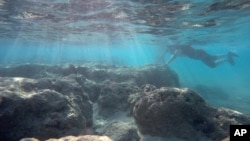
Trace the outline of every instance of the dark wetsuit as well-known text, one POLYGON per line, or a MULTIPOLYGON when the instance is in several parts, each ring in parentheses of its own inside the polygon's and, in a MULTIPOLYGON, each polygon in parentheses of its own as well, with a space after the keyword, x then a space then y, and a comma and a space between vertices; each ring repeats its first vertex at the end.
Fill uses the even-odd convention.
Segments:
POLYGON ((185 45, 179 45, 177 46, 173 46, 169 47, 169 49, 172 53, 173 52, 177 50, 178 51, 180 55, 184 55, 188 57, 193 59, 200 60, 207 65, 213 68, 217 66, 216 61, 218 59, 217 56, 211 55, 204 51, 204 50, 192 48, 191 46, 185 45))

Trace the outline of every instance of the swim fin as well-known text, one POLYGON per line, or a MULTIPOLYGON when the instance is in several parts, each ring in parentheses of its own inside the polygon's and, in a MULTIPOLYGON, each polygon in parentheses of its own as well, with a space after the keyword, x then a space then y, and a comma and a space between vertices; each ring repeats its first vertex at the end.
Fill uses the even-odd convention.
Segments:
POLYGON ((228 62, 232 65, 235 65, 235 60, 234 62, 233 57, 239 57, 239 56, 236 52, 230 51, 229 51, 227 55, 228 55, 228 59, 227 57, 228 62))
POLYGON ((227 58, 228 62, 232 65, 235 65, 235 63, 232 57, 233 56, 228 56, 228 60, 227 58))
POLYGON ((230 51, 228 53, 229 58, 230 57, 239 57, 239 56, 236 52, 230 51))

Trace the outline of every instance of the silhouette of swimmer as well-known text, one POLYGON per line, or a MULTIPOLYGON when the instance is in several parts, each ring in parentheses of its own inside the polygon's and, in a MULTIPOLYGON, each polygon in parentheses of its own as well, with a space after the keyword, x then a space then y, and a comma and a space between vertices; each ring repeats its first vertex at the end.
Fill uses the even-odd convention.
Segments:
POLYGON ((168 61, 167 60, 167 64, 170 64, 176 57, 181 56, 186 56, 190 58, 202 61, 203 63, 212 68, 214 68, 221 64, 225 62, 229 62, 232 65, 236 64, 235 63, 233 59, 233 57, 240 57, 235 52, 229 51, 228 53, 219 55, 211 55, 209 54, 205 51, 201 49, 196 49, 189 45, 171 45, 173 46, 168 46, 165 51, 164 51, 160 57, 161 60, 163 60, 163 57, 169 52, 172 54, 168 61))

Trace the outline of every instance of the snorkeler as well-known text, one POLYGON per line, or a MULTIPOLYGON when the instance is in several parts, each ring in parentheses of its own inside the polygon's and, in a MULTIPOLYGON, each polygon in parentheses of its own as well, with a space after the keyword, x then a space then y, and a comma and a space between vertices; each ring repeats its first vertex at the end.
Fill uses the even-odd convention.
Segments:
POLYGON ((170 58, 167 62, 167 64, 169 64, 178 56, 186 56, 193 59, 199 60, 206 64, 208 66, 212 68, 214 68, 221 64, 225 62, 229 62, 232 65, 236 64, 235 63, 233 59, 233 57, 240 57, 235 52, 229 51, 228 53, 220 55, 211 55, 201 49, 196 49, 191 46, 187 45, 173 45, 168 47, 167 47, 160 57, 161 61, 163 59, 164 55, 168 52, 170 52, 172 54, 170 58))

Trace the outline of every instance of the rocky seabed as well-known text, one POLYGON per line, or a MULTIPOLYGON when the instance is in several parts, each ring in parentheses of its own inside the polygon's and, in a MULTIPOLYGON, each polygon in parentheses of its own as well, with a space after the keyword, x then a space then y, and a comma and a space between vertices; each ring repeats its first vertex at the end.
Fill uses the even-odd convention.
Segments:
POLYGON ((70 64, 66 65, 55 65, 23 64, 25 65, 7 66, 0 66, 0 141, 35 141, 39 140, 56 141, 163 141, 226 141, 229 134, 229 124, 249 124, 250 120, 249 116, 233 110, 224 108, 215 108, 211 106, 196 92, 188 88, 183 88, 179 82, 178 75, 166 65, 146 65, 142 67, 130 67, 110 65, 94 64, 86 64, 79 66, 70 64))

